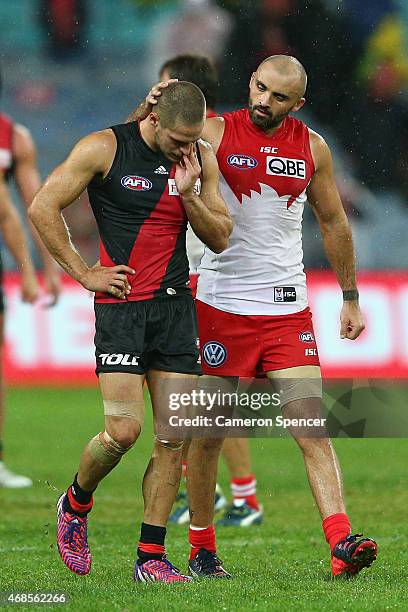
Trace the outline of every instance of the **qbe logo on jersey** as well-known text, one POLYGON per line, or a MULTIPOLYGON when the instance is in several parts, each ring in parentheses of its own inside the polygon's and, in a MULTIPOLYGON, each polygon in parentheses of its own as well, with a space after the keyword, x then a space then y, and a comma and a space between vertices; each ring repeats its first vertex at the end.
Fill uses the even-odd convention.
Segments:
POLYGON ((242 170, 247 170, 256 168, 259 165, 256 159, 250 156, 242 154, 233 154, 228 157, 227 161, 229 165, 242 170))
POLYGON ((266 173, 270 175, 301 179, 306 179, 306 165, 304 160, 285 158, 282 157, 266 156, 266 173))
POLYGON ((152 189, 152 182, 144 177, 133 175, 123 176, 121 180, 121 185, 126 188, 131 190, 138 191, 146 191, 152 189))
POLYGON ((203 348, 203 355, 205 363, 210 367, 215 368, 220 366, 226 361, 227 355, 227 350, 224 345, 216 341, 210 341, 205 344, 203 348))

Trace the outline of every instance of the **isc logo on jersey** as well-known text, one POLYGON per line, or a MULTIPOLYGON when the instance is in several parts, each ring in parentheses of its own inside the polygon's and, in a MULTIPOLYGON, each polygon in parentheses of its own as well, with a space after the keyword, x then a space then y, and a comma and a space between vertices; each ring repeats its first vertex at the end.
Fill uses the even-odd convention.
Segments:
POLYGON ((296 287, 274 287, 274 302, 280 303, 281 302, 296 302, 296 287))
POLYGON ((258 163, 256 159, 250 156, 241 154, 231 154, 227 160, 228 164, 236 168, 243 170, 253 169, 257 167, 258 163))
POLYGON ((305 179, 306 177, 306 165, 304 160, 292 159, 280 157, 266 156, 266 173, 270 175, 290 177, 290 178, 305 179))
POLYGON ((129 175, 122 177, 121 181, 121 185, 126 188, 131 190, 138 191, 146 191, 151 189, 152 185, 151 181, 145 178, 140 176, 129 175))

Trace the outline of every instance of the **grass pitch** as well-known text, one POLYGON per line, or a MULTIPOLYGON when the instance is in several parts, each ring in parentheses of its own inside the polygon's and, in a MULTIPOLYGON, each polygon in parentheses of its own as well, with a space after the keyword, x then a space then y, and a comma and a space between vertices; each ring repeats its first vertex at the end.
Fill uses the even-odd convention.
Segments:
MULTIPOLYGON (((131 451, 99 487, 90 519, 89 538, 93 556, 93 569, 89 577, 79 577, 68 571, 59 559, 55 541, 55 501, 74 476, 83 445, 103 427, 102 410, 98 389, 32 390, 9 390, 8 396, 7 449, 8 464, 17 472, 31 476, 35 482, 32 490, 0 490, 0 591, 37 592, 67 592, 70 603, 59 608, 73 610, 209 610, 372 610, 407 609, 408 525, 406 514, 408 505, 407 466, 408 448, 406 439, 342 439, 335 442, 344 473, 346 497, 354 531, 361 531, 377 540, 380 550, 379 560, 353 580, 333 582, 329 579, 329 551, 322 534, 320 519, 308 486, 300 453, 291 439, 252 440, 253 466, 258 482, 259 496, 265 508, 264 525, 246 529, 218 528, 219 554, 235 578, 230 581, 203 581, 192 584, 166 585, 139 585, 132 582, 132 570, 142 514, 141 479, 153 444, 149 420, 142 437, 131 451)), ((186 570, 188 548, 186 527, 169 526, 167 540, 168 556, 181 570, 186 570)), ((219 480, 225 492, 229 492, 227 471, 221 464, 219 480)), ((38 605, 24 609, 42 609, 38 605)))

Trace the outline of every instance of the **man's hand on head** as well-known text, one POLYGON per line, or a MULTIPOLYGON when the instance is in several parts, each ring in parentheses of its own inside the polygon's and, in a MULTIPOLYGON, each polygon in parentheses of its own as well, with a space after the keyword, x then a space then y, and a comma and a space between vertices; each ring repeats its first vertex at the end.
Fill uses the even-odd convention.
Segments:
POLYGON ((148 94, 143 102, 134 113, 132 113, 129 120, 143 120, 147 118, 157 104, 158 100, 161 95, 163 89, 167 87, 170 84, 179 80, 177 79, 170 79, 167 81, 162 81, 154 85, 150 90, 148 94))

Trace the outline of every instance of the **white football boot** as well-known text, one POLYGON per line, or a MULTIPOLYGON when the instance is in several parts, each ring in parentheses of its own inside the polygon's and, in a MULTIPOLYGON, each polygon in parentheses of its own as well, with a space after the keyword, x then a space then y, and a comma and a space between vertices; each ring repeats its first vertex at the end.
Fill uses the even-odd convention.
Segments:
POLYGON ((3 461, 0 461, 0 487, 7 488, 26 488, 32 486, 32 481, 27 477, 20 475, 14 473, 6 467, 3 461))

